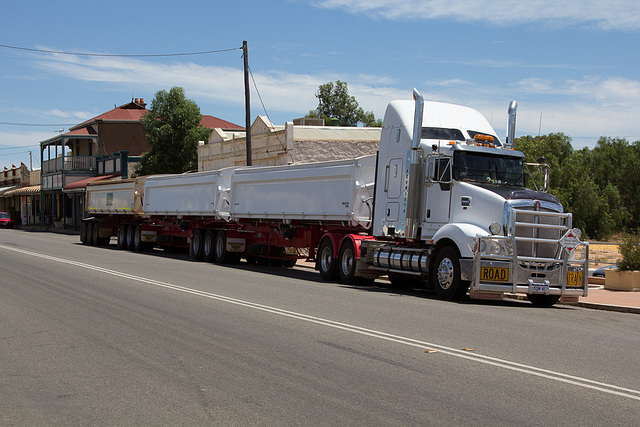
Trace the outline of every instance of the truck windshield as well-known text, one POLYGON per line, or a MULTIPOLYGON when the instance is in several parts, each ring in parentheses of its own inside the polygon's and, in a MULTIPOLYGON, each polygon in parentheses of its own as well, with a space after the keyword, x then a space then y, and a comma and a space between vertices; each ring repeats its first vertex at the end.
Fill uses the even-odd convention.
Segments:
POLYGON ((456 152, 454 155, 454 179, 464 181, 510 186, 524 187, 523 158, 489 155, 485 154, 462 152, 456 152))

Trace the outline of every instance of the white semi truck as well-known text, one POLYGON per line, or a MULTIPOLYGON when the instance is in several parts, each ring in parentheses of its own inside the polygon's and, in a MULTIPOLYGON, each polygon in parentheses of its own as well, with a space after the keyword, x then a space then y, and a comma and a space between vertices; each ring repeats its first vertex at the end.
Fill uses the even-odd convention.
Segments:
MULTIPOLYGON (((468 293, 473 298, 501 300, 504 294, 525 294, 534 305, 551 306, 561 298, 574 301, 587 294, 588 244, 580 241, 580 231, 572 228, 572 215, 564 212, 557 198, 547 192, 548 168, 542 170, 540 190, 525 188, 527 167, 522 153, 503 145, 486 119, 476 110, 456 105, 424 101, 418 91, 414 90, 414 101, 391 101, 385 114, 378 155, 340 161, 268 167, 242 167, 180 175, 156 175, 129 180, 91 183, 87 189, 87 208, 91 216, 83 221, 81 240, 88 244, 105 244, 115 235, 119 247, 140 251, 153 247, 188 248, 192 258, 228 264, 243 260, 292 267, 300 257, 315 262, 322 278, 351 284, 370 282, 383 275, 396 285, 423 286, 434 290, 440 299, 459 299, 468 293)), ((515 122, 515 102, 509 107, 509 141, 513 141, 515 122)))

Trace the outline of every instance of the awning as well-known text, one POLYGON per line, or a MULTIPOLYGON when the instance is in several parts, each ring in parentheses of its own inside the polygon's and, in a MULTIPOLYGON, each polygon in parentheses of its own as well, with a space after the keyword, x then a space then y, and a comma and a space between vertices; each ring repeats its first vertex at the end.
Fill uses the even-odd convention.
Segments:
POLYGON ((0 187, 0 197, 4 195, 6 193, 17 188, 17 187, 15 184, 14 186, 2 187, 0 187))
POLYGON ((35 185, 37 186, 31 186, 20 188, 15 189, 7 192, 3 195, 6 197, 24 195, 30 195, 39 194, 41 190, 41 186, 39 185, 35 185))
POLYGON ((108 179, 120 176, 119 174, 117 175, 108 175, 91 177, 81 180, 70 183, 65 186, 62 191, 66 193, 69 192, 85 192, 88 183, 99 180, 108 179))

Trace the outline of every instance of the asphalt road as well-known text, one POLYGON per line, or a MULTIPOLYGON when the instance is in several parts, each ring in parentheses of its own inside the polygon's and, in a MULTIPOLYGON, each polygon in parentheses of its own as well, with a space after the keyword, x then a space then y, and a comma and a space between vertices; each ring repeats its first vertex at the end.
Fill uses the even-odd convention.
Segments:
POLYGON ((81 246, 76 236, 6 230, 0 231, 0 425, 482 425, 640 425, 640 316, 563 306, 547 309, 535 308, 525 302, 442 302, 427 293, 397 291, 381 286, 361 288, 320 281, 318 274, 305 268, 283 269, 241 265, 232 267, 192 262, 185 256, 162 253, 140 254, 117 250, 113 244, 105 248, 81 246))

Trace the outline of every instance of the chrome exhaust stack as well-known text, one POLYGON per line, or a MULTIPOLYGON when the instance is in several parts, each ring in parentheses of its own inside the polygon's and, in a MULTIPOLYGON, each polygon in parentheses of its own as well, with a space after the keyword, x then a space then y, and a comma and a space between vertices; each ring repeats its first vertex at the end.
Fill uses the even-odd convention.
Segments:
POLYGON ((517 103, 514 99, 509 105, 508 110, 508 125, 506 142, 505 147, 513 147, 514 143, 515 136, 516 118, 517 107, 517 103))
POLYGON ((411 151, 409 152, 408 179, 408 186, 405 203, 406 203, 406 237, 410 239, 420 239, 420 217, 422 186, 423 179, 421 159, 420 144, 422 132, 422 127, 424 104, 424 99, 418 90, 414 88, 413 95, 415 102, 415 108, 411 151))

